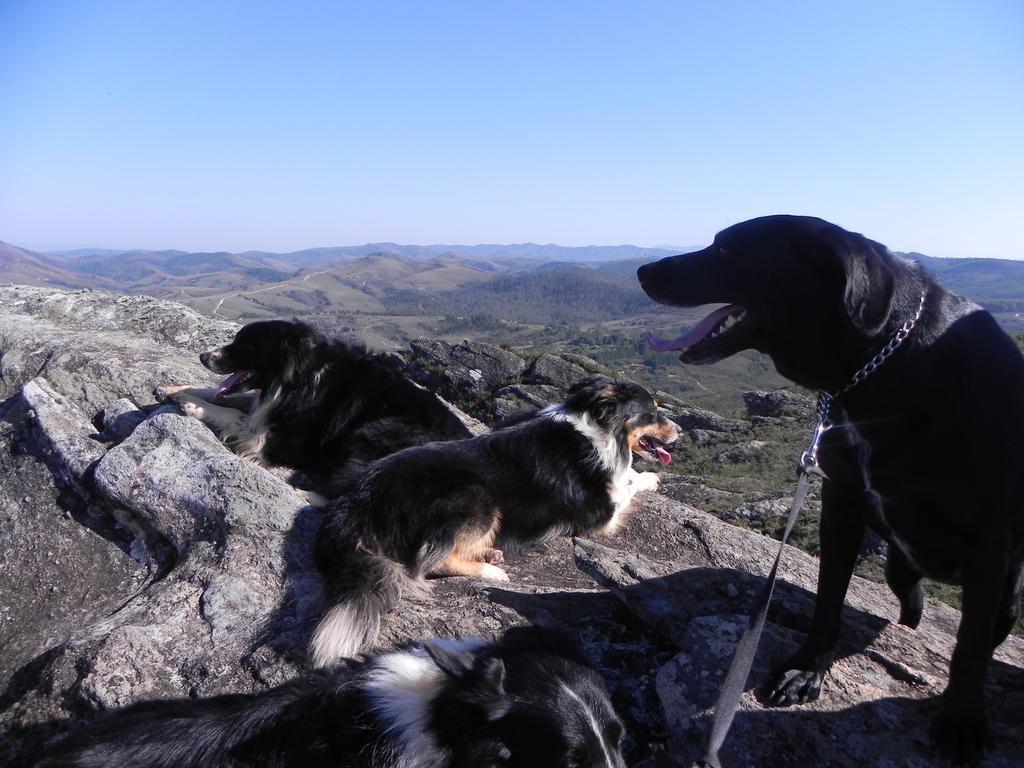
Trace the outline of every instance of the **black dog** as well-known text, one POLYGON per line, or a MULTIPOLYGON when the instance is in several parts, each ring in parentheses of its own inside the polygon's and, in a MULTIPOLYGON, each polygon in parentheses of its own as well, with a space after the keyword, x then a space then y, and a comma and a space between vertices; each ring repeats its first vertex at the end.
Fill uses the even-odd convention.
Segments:
POLYGON ((237 453, 260 462, 303 470, 315 478, 318 489, 333 497, 366 463, 412 445, 469 437, 470 431, 433 394, 413 384, 384 355, 370 354, 360 347, 326 339, 303 322, 260 321, 244 326, 229 345, 200 354, 200 361, 213 372, 230 375, 216 390, 169 386, 158 387, 155 394, 160 401, 171 401, 215 430, 237 453), (235 392, 259 390, 239 403, 235 392))
POLYGON ((705 365, 749 347, 769 354, 779 372, 803 386, 836 395, 831 415, 837 426, 823 436, 819 461, 828 478, 822 489, 821 554, 816 608, 808 639, 767 693, 771 705, 787 705, 816 699, 838 640, 842 604, 867 524, 888 540, 887 581, 901 602, 900 622, 915 628, 922 613, 921 575, 963 584, 963 613, 942 710, 935 731, 942 752, 961 761, 978 761, 987 738, 983 688, 990 652, 1006 638, 1020 613, 1024 563, 1024 360, 1013 342, 980 306, 947 292, 917 264, 892 256, 882 245, 813 217, 771 216, 738 224, 719 233, 709 248, 642 266, 637 273, 643 288, 655 301, 680 306, 730 302, 674 342, 654 342, 655 348, 680 350, 682 362, 705 365), (905 338, 877 368, 853 383, 857 373, 903 328, 905 338))
POLYGON ((601 677, 588 666, 577 646, 561 632, 533 627, 513 628, 495 642, 436 640, 305 676, 262 693, 221 696, 204 700, 160 701, 135 705, 84 727, 46 754, 39 768, 239 768, 246 766, 313 768, 492 768, 519 766, 542 768, 626 768, 621 753, 623 726, 613 710, 601 677))
POLYGON ((350 491, 331 504, 317 543, 317 564, 324 576, 330 606, 310 644, 315 665, 353 654, 376 637, 381 615, 395 605, 404 592, 423 590, 425 575, 463 575, 507 581, 501 547, 525 546, 561 533, 613 532, 622 522, 635 492, 657 488, 657 475, 632 470, 632 455, 667 463, 672 459, 665 446, 678 438, 678 427, 659 413, 655 402, 641 386, 595 377, 572 386, 565 404, 547 408, 511 426, 471 439, 410 448, 372 463, 350 491))

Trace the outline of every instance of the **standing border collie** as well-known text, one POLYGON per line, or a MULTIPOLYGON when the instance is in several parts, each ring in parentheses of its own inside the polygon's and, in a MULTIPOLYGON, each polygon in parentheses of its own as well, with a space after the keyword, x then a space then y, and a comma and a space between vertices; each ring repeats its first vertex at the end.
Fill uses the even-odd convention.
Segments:
POLYGON ((310 647, 314 665, 321 666, 358 651, 377 637, 381 616, 393 607, 405 592, 422 592, 426 575, 461 575, 508 581, 507 573, 497 566, 503 561, 502 548, 525 546, 558 534, 613 533, 620 525, 635 493, 657 488, 657 474, 636 472, 632 467, 632 455, 668 463, 672 458, 664 446, 677 440, 679 427, 659 413, 651 394, 637 385, 594 376, 571 387, 566 403, 545 409, 512 426, 470 439, 410 448, 372 463, 347 492, 331 504, 317 542, 316 560, 324 578, 329 607, 314 634, 310 647))
POLYGON ((250 766, 310 768, 495 768, 499 766, 529 766, 533 768, 626 768, 621 752, 623 730, 600 676, 586 663, 580 650, 564 633, 536 627, 513 628, 495 642, 436 640, 305 676, 261 693, 136 704, 83 727, 49 752, 40 764, 41 768, 235 768, 250 766))
POLYGON ((158 400, 176 402, 184 412, 211 426, 236 453, 258 462, 294 468, 313 474, 328 495, 334 495, 364 464, 400 449, 437 440, 454 440, 471 436, 465 425, 430 392, 412 383, 383 355, 367 353, 364 348, 325 338, 303 322, 274 320, 250 323, 239 330, 231 344, 200 354, 202 364, 215 373, 231 375, 216 389, 161 385, 154 393, 158 400), (244 396, 234 394, 249 390, 260 390, 244 396))

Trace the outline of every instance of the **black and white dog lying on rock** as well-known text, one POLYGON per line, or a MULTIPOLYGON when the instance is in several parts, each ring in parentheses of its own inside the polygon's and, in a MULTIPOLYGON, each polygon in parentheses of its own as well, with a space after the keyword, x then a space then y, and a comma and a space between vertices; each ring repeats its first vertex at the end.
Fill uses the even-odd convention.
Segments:
POLYGON ((632 469, 633 455, 667 464, 672 459, 666 447, 678 439, 679 427, 662 415, 650 394, 638 385, 593 376, 571 387, 565 404, 549 407, 505 428, 470 439, 409 448, 372 463, 348 491, 330 505, 318 540, 316 558, 324 579, 329 607, 310 644, 314 663, 319 666, 353 654, 376 638, 380 617, 397 603, 403 593, 422 591, 427 575, 461 575, 508 581, 500 566, 505 548, 523 547, 559 534, 612 533, 621 525, 635 493, 657 488, 656 474, 632 469))
POLYGON ((412 383, 384 355, 372 354, 358 346, 327 339, 306 324, 295 321, 259 321, 244 326, 229 345, 202 353, 200 360, 209 370, 229 377, 216 389, 164 385, 156 389, 156 399, 174 403, 218 432, 228 445, 239 454, 258 462, 304 470, 316 479, 320 490, 330 497, 336 494, 347 478, 356 474, 366 463, 406 447, 437 440, 468 438, 470 431, 434 394, 412 383))
POLYGON ((513 628, 495 642, 438 640, 410 646, 338 668, 312 673, 262 693, 223 696, 202 700, 159 701, 134 705, 83 727, 43 756, 40 768, 361 768, 626 768, 621 752, 623 726, 613 710, 601 677, 588 666, 579 649, 563 633, 535 627, 513 628))
POLYGON ((981 307, 946 291, 917 264, 894 256, 882 245, 817 218, 772 215, 738 224, 720 232, 706 249, 641 266, 637 274, 644 289, 655 301, 680 307, 727 302, 691 331, 667 343, 652 339, 655 349, 679 351, 683 363, 709 364, 746 348, 769 354, 779 372, 803 386, 833 394, 832 429, 823 435, 819 463, 828 477, 823 486, 817 604, 808 638, 766 691, 769 704, 788 705, 816 699, 838 642, 843 602, 867 525, 888 540, 886 578, 901 603, 899 622, 915 628, 923 615, 922 576, 963 584, 963 612, 942 710, 934 731, 942 751, 960 762, 977 762, 986 740, 985 671, 993 650, 1004 640, 1020 615, 1024 572, 1024 359, 1014 343, 981 307))

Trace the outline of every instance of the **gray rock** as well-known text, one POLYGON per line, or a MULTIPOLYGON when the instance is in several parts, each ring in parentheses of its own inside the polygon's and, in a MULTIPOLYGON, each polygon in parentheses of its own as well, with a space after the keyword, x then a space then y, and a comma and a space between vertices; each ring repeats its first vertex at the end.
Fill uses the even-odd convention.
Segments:
POLYGON ((809 397, 785 389, 767 392, 761 391, 751 391, 743 393, 743 399, 747 410, 748 418, 757 417, 770 417, 775 418, 787 416, 809 419, 815 415, 815 402, 809 397))
POLYGON ((495 420, 505 419, 518 413, 538 410, 550 405, 562 402, 565 397, 565 391, 554 386, 546 385, 517 384, 499 389, 495 394, 491 404, 491 412, 495 420))
POLYGON ((419 338, 411 342, 411 356, 407 371, 411 378, 458 404, 467 403, 478 403, 488 398, 493 391, 518 379, 526 369, 526 363, 521 357, 494 345, 471 341, 453 345, 443 341, 419 338))
POLYGON ((95 430, 74 404, 54 390, 45 379, 38 378, 29 382, 22 388, 21 395, 26 407, 26 414, 33 425, 33 430, 38 446, 48 462, 63 482, 73 488, 84 498, 89 494, 82 488, 83 478, 106 452, 106 446, 97 440, 95 430))
POLYGON ((478 419, 471 416, 451 403, 443 397, 435 393, 438 399, 447 409, 453 413, 468 430, 474 436, 489 432, 488 426, 478 419))
POLYGON ((16 394, 32 378, 45 377, 53 389, 74 403, 89 420, 114 400, 127 396, 137 403, 152 402, 152 389, 159 384, 213 384, 217 379, 199 363, 197 353, 230 340, 238 326, 205 318, 186 307, 167 301, 138 296, 116 296, 94 291, 63 292, 45 288, 14 286, 0 289, 0 399, 16 394))
MULTIPOLYGON (((722 755, 724 765, 882 765, 911 767, 934 764, 927 733, 947 676, 959 613, 945 605, 929 602, 917 631, 893 624, 899 609, 887 587, 854 577, 847 597, 841 653, 817 702, 784 710, 761 707, 753 692, 800 644, 812 612, 817 560, 787 546, 761 648, 743 701, 722 755)), ((685 765, 698 758, 721 682, 732 659, 739 630, 748 620, 738 609, 748 610, 757 594, 766 573, 777 549, 777 542, 721 522, 706 513, 654 499, 647 512, 660 518, 665 541, 678 546, 676 559, 666 559, 663 548, 651 552, 642 532, 631 527, 624 535, 638 538, 614 549, 591 542, 576 542, 576 558, 581 567, 611 589, 643 622, 670 637, 681 652, 657 674, 657 687, 670 735, 669 750, 685 765)), ((997 743, 984 765, 1011 766, 1024 759, 1024 696, 1024 639, 1013 635, 996 652, 988 677, 989 710, 997 743)))
POLYGON ((736 493, 708 486, 701 482, 701 478, 683 475, 667 475, 662 476, 659 492, 667 497, 688 505, 706 509, 711 506, 721 507, 723 504, 736 503, 741 500, 742 496, 736 493))
MULTIPOLYGON (((61 706, 46 695, 40 701, 30 693, 36 684, 32 670, 74 630, 102 621, 140 588, 149 575, 147 569, 127 554, 130 541, 104 513, 91 508, 76 492, 70 494, 35 441, 39 430, 27 418, 25 401, 17 396, 0 405, 0 605, 0 690, 7 690, 8 700, 0 700, 0 732, 5 731, 12 712, 29 707, 35 720, 58 715, 61 706)), ((0 764, 5 764, 2 745, 5 739, 0 737, 0 764)))
POLYGON ((296 514, 306 503, 305 498, 282 480, 255 464, 235 456, 200 422, 163 408, 136 429, 130 437, 107 453, 96 468, 94 478, 97 490, 110 501, 123 508, 132 510, 141 521, 173 545, 179 556, 185 555, 195 541, 206 541, 223 545, 229 536, 284 536, 296 514))
POLYGON ((738 506, 728 511, 723 515, 723 519, 730 520, 736 519, 751 520, 760 520, 772 517, 779 517, 784 518, 788 515, 792 502, 792 497, 787 496, 772 498, 767 498, 744 502, 738 506))
POLYGON ((661 402, 662 406, 673 420, 682 428, 686 430, 699 430, 707 432, 732 434, 744 432, 750 430, 750 424, 741 420, 729 419, 709 411, 691 406, 679 405, 661 402))
POLYGON ((104 408, 101 413, 101 421, 103 425, 103 438, 109 442, 118 443, 122 441, 133 432, 135 428, 145 420, 147 414, 141 410, 130 400, 126 398, 120 398, 104 408))
POLYGON ((100 334, 127 332, 134 336, 147 339, 179 349, 197 353, 224 343, 232 338, 238 329, 237 324, 207 317, 177 302, 140 295, 117 295, 91 290, 59 291, 47 288, 14 285, 0 288, 0 306, 15 314, 34 318, 42 323, 68 327, 100 334))
POLYGON ((564 390, 592 374, 578 364, 550 354, 542 354, 531 365, 523 376, 523 382, 527 384, 544 385, 550 385, 564 390))
POLYGON ((611 376, 612 372, 604 365, 589 356, 570 352, 560 352, 559 357, 569 362, 582 368, 590 374, 596 374, 600 375, 611 376))

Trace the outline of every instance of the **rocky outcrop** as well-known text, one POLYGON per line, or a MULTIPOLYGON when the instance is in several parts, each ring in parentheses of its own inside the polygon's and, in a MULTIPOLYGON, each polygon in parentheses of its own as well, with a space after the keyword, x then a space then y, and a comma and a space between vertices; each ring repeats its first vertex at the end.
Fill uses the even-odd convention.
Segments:
POLYGON ((588 371, 580 365, 565 359, 549 354, 541 354, 531 365, 524 375, 523 380, 526 384, 549 385, 566 390, 573 384, 588 375, 588 371))
POLYGON ((57 292, 44 288, 16 286, 0 288, 0 399, 16 394, 28 381, 40 377, 90 417, 124 396, 137 404, 152 403, 151 391, 158 383, 213 383, 214 377, 198 363, 197 353, 227 342, 238 328, 230 323, 211 320, 175 302, 136 296, 116 296, 90 291, 57 292))
POLYGON ((750 423, 742 420, 725 418, 713 412, 686 404, 674 397, 663 392, 656 392, 655 396, 661 408, 683 429, 688 431, 692 439, 700 441, 703 436, 709 435, 714 439, 720 438, 723 434, 728 435, 750 431, 750 423))
POLYGON ((420 338, 411 342, 409 373, 413 379, 457 404, 478 403, 488 398, 494 390, 520 377, 526 369, 526 362, 519 356, 498 346, 467 340, 456 346, 447 342, 420 338))
POLYGON ((746 406, 748 418, 759 417, 777 418, 782 417, 796 417, 809 419, 815 414, 815 404, 813 400, 803 395, 787 390, 776 390, 771 392, 753 391, 743 393, 743 399, 746 406))
POLYGON ((543 353, 529 365, 517 354, 496 345, 468 340, 456 345, 443 341, 420 338, 412 341, 405 362, 405 371, 412 380, 434 391, 474 416, 490 421, 500 421, 523 412, 533 411, 563 400, 565 392, 575 382, 602 370, 595 361, 576 355, 558 356, 543 353))
MULTIPOLYGON (((296 676, 305 664, 305 647, 319 610, 319 583, 309 555, 320 517, 283 472, 269 471, 233 456, 203 425, 151 400, 155 383, 207 381, 194 353, 231 335, 235 329, 166 302, 79 292, 0 288, 0 367, 5 399, 0 406, 0 629, 0 765, 31 765, 42 744, 72 722, 145 698, 257 690, 296 676)), ((631 766, 688 765, 696 756, 739 628, 775 552, 774 541, 723 522, 691 505, 731 503, 733 491, 718 490, 693 473, 666 478, 663 488, 690 503, 643 493, 626 528, 610 540, 558 539, 510 560, 508 585, 465 579, 436 580, 428 597, 408 601, 385 619, 382 644, 426 636, 493 635, 509 625, 541 620, 569 626, 604 675, 627 725, 631 766)), ((884 587, 856 578, 850 589, 842 654, 819 702, 790 710, 767 710, 747 691, 723 756, 733 766, 920 766, 932 760, 925 742, 955 639, 957 611, 931 602, 918 631, 895 626, 896 602, 884 587)), ((814 558, 788 547, 752 683, 797 646, 810 616, 817 566, 814 558)), ((1002 768, 1024 761, 1024 641, 1014 636, 997 651, 988 683, 995 746, 984 765, 1002 768)), ((520 384, 526 365, 497 365, 481 402, 516 401, 537 407, 562 391, 556 384, 520 384)), ((717 440, 752 441, 748 427, 713 432, 717 440)), ((492 354, 467 346, 466 376, 492 354)))
POLYGON ((508 418, 522 412, 531 412, 562 401, 566 390, 551 385, 541 384, 517 384, 498 389, 491 400, 490 408, 494 420, 500 420, 508 418))

